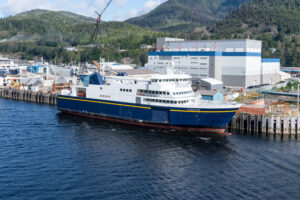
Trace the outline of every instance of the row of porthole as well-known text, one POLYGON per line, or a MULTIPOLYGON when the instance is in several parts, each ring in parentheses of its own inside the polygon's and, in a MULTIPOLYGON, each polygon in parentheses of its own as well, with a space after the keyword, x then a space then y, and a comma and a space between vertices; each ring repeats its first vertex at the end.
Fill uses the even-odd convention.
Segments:
POLYGON ((168 100, 154 99, 145 99, 145 101, 150 102, 160 103, 173 104, 182 104, 190 102, 188 101, 190 100, 176 101, 168 100))
POLYGON ((132 89, 120 89, 121 92, 132 92, 132 89))

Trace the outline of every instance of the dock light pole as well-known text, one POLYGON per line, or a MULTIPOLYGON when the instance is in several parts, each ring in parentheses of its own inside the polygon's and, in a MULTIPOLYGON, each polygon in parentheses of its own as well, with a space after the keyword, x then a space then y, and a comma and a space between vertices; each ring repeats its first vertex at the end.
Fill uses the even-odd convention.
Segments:
POLYGON ((297 90, 297 115, 299 115, 299 83, 298 81, 297 90))

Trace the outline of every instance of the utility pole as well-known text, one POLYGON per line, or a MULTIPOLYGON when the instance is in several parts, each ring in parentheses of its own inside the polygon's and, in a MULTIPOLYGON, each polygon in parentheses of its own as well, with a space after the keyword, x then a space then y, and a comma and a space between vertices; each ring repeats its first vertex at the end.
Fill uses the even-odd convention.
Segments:
POLYGON ((298 81, 297 90, 297 117, 299 114, 299 83, 298 81))

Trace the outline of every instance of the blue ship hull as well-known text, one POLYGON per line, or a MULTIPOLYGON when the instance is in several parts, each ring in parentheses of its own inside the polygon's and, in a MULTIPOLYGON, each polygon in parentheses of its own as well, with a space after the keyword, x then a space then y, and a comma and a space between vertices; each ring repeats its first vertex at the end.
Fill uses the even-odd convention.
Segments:
POLYGON ((238 107, 230 109, 194 109, 170 107, 162 107, 150 105, 133 104, 122 102, 117 102, 100 100, 77 97, 65 96, 60 95, 57 99, 57 108, 64 112, 77 115, 90 117, 119 122, 123 123, 140 125, 152 127, 173 129, 180 130, 185 130, 207 132, 224 132, 226 127, 227 126, 238 109, 238 107))

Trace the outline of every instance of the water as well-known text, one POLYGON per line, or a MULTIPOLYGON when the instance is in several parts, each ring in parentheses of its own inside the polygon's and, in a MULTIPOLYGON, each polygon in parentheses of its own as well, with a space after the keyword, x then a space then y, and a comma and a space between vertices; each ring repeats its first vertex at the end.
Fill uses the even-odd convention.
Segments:
POLYGON ((127 126, 65 115, 58 112, 53 107, 22 102, 0 99, 0 199, 130 199, 256 199, 300 199, 300 140, 276 140, 268 138, 242 135, 235 135, 225 138, 212 138, 196 136, 179 135, 173 133, 127 126))

